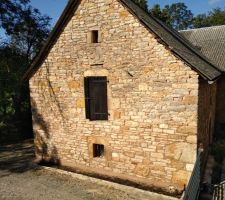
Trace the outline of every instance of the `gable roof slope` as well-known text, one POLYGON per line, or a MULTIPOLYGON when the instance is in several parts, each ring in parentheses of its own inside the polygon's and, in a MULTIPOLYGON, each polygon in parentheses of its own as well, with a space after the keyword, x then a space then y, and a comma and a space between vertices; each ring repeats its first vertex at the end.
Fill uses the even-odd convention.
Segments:
POLYGON ((193 45, 198 47, 202 53, 206 56, 219 67, 219 69, 225 72, 225 25, 221 25, 223 26, 217 26, 202 28, 180 31, 181 34, 190 41, 193 45))
MULTIPOLYGON (((135 16, 138 18, 141 23, 145 25, 146 28, 160 38, 163 42, 166 45, 179 57, 187 64, 200 74, 204 78, 208 80, 212 81, 218 78, 221 74, 221 73, 217 66, 212 63, 196 48, 186 39, 178 32, 170 28, 159 20, 154 17, 150 14, 146 12, 137 5, 131 0, 118 0, 135 16)), ((37 56, 32 63, 30 67, 23 77, 24 82, 25 81, 32 77, 39 68, 46 58, 49 52, 64 28, 67 24, 73 15, 81 0, 69 0, 69 1, 61 16, 45 44, 37 56)))

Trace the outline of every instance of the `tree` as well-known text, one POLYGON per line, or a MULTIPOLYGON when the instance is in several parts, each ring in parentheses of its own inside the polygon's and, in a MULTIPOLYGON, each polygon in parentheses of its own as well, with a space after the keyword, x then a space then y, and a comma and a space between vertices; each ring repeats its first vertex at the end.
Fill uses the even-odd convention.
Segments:
POLYGON ((213 26, 221 25, 225 25, 225 9, 223 10, 219 8, 213 10, 207 14, 200 14, 195 17, 193 23, 194 28, 208 27, 213 26))
MULTIPOLYGON (((43 15, 36 9, 30 6, 29 0, 0 0, 0 28, 4 30, 7 38, 0 41, 0 133, 6 132, 8 139, 10 134, 17 130, 19 134, 23 132, 31 132, 31 117, 29 101, 29 90, 28 83, 22 84, 21 79, 23 75, 28 68, 32 59, 40 49, 44 41, 47 38, 50 31, 50 17, 43 15)), ((0 141, 1 139, 1 133, 0 135, 0 141)))
POLYGON ((148 11, 148 9, 147 0, 132 0, 143 9, 146 11, 148 11))
POLYGON ((159 4, 155 4, 149 11, 152 15, 164 22, 167 23, 169 21, 169 17, 168 12, 165 11, 167 10, 161 10, 161 8, 159 4))
POLYGON ((7 34, 9 34, 10 35, 13 31, 13 26, 20 21, 20 14, 23 9, 23 7, 27 6, 30 1, 31 0, 0 0, 0 27, 6 30, 7 34))
POLYGON ((11 43, 17 48, 24 54, 26 55, 27 59, 27 64, 31 60, 40 48, 42 44, 43 40, 47 39, 50 29, 50 17, 41 14, 38 9, 33 8, 29 4, 29 0, 0 0, 0 17, 1 21, 0 25, 6 32, 6 33, 10 38, 11 43))
POLYGON ((166 5, 162 10, 158 4, 154 5, 152 9, 150 9, 151 14, 161 20, 170 26, 177 30, 181 30, 185 29, 190 28, 192 27, 193 15, 193 13, 187 7, 184 3, 173 3, 175 4, 167 5, 166 5))

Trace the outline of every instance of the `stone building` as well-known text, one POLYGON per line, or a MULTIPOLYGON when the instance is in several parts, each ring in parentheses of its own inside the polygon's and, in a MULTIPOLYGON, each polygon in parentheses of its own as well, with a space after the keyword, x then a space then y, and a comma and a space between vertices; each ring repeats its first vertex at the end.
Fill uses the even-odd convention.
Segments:
POLYGON ((162 190, 166 192, 182 191, 187 184, 194 167, 198 148, 201 144, 206 150, 212 141, 215 113, 216 81, 222 74, 215 64, 210 61, 196 48, 177 32, 171 29, 141 9, 130 0, 70 0, 44 47, 40 52, 25 75, 23 80, 29 80, 33 118, 33 126, 35 137, 36 154, 39 159, 56 161, 61 165, 77 169, 85 173, 97 174, 101 176, 111 177, 133 182, 162 190))
POLYGON ((223 73, 222 77, 217 81, 217 92, 216 109, 215 130, 217 134, 217 136, 221 138, 221 137, 225 138, 225 83, 225 78, 224 74, 225 70, 225 25, 221 26, 217 26, 205 28, 195 29, 190 30, 186 31, 182 31, 181 34, 185 37, 195 46, 200 49, 201 52, 211 60, 211 62, 215 63, 223 73))

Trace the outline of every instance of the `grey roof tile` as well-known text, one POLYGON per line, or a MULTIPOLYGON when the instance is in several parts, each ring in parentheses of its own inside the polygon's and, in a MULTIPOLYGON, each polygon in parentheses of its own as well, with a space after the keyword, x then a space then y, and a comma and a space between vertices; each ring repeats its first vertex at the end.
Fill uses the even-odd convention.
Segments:
POLYGON ((204 28, 194 29, 179 32, 185 37, 195 46, 207 57, 211 60, 211 62, 218 66, 221 71, 225 72, 225 25, 221 26, 216 26, 204 28))

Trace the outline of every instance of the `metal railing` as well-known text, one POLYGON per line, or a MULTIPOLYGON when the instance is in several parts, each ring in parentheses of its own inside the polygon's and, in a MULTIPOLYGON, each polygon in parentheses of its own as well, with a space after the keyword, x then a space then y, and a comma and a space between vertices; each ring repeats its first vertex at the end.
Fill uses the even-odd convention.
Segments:
POLYGON ((225 200, 225 181, 219 184, 214 186, 213 191, 213 196, 212 200, 225 200))
POLYGON ((198 199, 199 194, 200 190, 200 186, 201 172, 201 163, 203 151, 201 148, 198 152, 197 158, 192 174, 190 179, 188 185, 185 190, 184 197, 183 199, 186 200, 194 200, 198 199))

